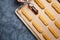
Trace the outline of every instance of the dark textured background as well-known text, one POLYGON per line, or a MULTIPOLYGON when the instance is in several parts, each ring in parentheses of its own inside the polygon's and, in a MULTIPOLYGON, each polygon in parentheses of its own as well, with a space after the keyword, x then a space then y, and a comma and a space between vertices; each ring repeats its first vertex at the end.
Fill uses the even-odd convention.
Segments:
POLYGON ((32 34, 26 27, 22 22, 23 21, 19 20, 20 19, 16 16, 15 11, 16 8, 22 4, 20 3, 19 3, 15 0, 0 0, 0 40, 36 40, 36 39, 32 34))

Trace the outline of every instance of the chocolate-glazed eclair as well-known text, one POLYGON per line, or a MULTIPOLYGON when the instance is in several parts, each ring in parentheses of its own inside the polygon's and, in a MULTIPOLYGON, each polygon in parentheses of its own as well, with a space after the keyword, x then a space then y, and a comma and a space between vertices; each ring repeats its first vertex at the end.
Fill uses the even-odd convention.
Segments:
POLYGON ((32 10, 35 14, 38 14, 38 10, 34 7, 32 3, 28 3, 28 8, 32 10))

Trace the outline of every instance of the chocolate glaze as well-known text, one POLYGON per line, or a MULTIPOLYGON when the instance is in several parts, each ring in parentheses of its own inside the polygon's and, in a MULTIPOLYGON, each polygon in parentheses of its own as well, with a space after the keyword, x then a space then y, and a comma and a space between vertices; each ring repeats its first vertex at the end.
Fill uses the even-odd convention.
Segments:
POLYGON ((59 2, 60 4, 60 0, 56 0, 59 2))

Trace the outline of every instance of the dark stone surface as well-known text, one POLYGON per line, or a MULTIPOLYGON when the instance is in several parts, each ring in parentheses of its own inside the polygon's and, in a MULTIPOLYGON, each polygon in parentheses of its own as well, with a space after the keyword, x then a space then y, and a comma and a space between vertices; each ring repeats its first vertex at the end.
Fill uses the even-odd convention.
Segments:
POLYGON ((32 34, 26 27, 18 17, 16 16, 15 11, 16 8, 22 4, 20 3, 19 3, 15 0, 0 0, 0 40, 36 40, 36 39, 32 34))

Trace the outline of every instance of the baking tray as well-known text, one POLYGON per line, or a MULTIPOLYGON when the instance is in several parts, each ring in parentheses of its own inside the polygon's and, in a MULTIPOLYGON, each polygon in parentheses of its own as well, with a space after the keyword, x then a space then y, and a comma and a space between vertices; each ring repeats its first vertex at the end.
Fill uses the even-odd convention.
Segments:
MULTIPOLYGON (((37 16, 39 16, 39 14, 42 14, 48 21, 50 26, 50 25, 54 27, 54 29, 60 34, 60 30, 54 25, 54 21, 51 21, 48 16, 44 13, 44 10, 42 9, 35 3, 34 0, 31 1, 29 1, 32 2, 36 8, 36 9, 40 10, 38 15, 36 15, 30 9, 28 9, 28 7, 27 7, 27 3, 26 4, 22 5, 15 10, 16 15, 21 19, 24 24, 26 25, 26 27, 33 33, 33 35, 37 38, 37 40, 46 40, 43 37, 41 33, 39 33, 26 18, 24 17, 24 15, 21 13, 21 10, 20 13, 17 12, 23 8, 25 8, 28 11, 28 13, 33 17, 34 20, 37 21, 45 32, 49 35, 49 37, 51 37, 52 40, 60 40, 60 37, 57 39, 51 34, 51 32, 48 30, 47 26, 45 26, 41 21, 41 20, 38 19, 37 16), (35 19, 35 16, 37 19, 35 19), (28 10, 29 10, 29 11, 28 10), (30 12, 30 13, 29 13, 30 12)), ((57 2, 57 0, 54 0, 51 3, 48 3, 46 0, 41 0, 44 4, 46 6, 46 8, 48 8, 49 10, 53 10, 51 11, 53 13, 56 19, 54 19, 60 21, 60 14, 57 13, 56 11, 51 7, 51 5, 53 2, 56 2, 60 6, 60 4, 57 2)))

